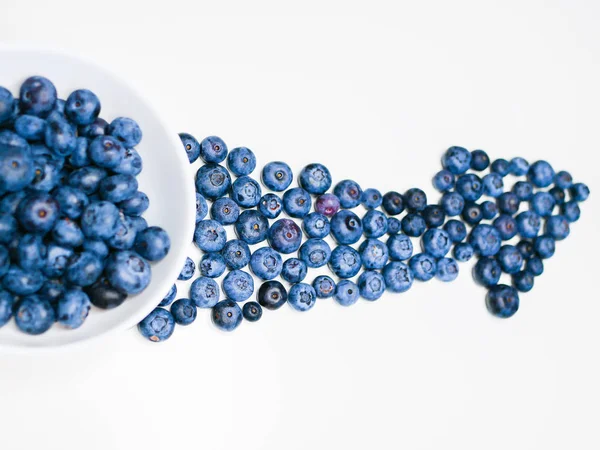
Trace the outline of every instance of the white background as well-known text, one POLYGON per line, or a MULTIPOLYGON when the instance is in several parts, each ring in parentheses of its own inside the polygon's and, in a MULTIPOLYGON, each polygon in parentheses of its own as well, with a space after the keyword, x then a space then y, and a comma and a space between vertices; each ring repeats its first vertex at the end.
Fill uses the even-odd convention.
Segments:
POLYGON ((380 2, 328 1, 280 2, 168 2, 2 0, 0 7, 0 40, 5 43, 36 43, 82 53, 136 83, 180 131, 221 135, 231 147, 245 144, 256 152, 260 164, 282 158, 297 170, 315 160, 330 166, 334 179, 351 178, 384 191, 420 186, 435 200, 429 179, 439 168, 439 156, 449 144, 484 149, 493 157, 544 158, 590 185, 593 193, 568 239, 560 244, 532 292, 521 297, 521 310, 506 322, 492 318, 484 308, 485 291, 473 284, 468 263, 455 283, 416 284, 410 292, 344 308, 325 300, 307 313, 296 313, 287 306, 229 334, 216 331, 204 310, 192 327, 178 328, 170 341, 157 345, 147 343, 133 329, 83 348, 50 354, 0 355, 0 449, 130 449, 134 448, 207 449, 392 449, 599 449, 600 389, 598 275, 600 217, 598 175, 600 80, 600 6, 595 1, 476 1, 380 2))

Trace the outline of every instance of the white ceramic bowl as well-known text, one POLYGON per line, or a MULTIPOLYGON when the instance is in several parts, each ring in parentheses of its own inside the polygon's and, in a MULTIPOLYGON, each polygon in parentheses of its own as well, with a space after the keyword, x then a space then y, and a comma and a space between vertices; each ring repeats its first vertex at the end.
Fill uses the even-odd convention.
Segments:
POLYGON ((150 200, 150 207, 144 215, 150 225, 162 226, 168 233, 171 239, 171 249, 166 259, 152 265, 152 280, 147 289, 138 295, 129 297, 120 307, 106 311, 94 307, 83 326, 75 330, 66 330, 57 323, 47 332, 38 336, 30 336, 19 331, 12 320, 0 330, 0 349, 19 350, 52 348, 81 342, 100 337, 114 330, 132 327, 147 315, 161 300, 175 281, 184 263, 192 237, 195 221, 195 189, 188 159, 177 134, 167 126, 154 108, 127 83, 105 69, 83 59, 55 52, 24 49, 7 49, 0 47, 0 84, 17 96, 20 85, 29 75, 41 75, 50 79, 55 85, 61 98, 65 98, 75 89, 86 88, 96 92, 102 103, 101 117, 109 122, 117 116, 131 117, 138 122, 143 132, 143 140, 137 148, 143 159, 144 167, 138 179, 140 190, 146 192, 150 200))

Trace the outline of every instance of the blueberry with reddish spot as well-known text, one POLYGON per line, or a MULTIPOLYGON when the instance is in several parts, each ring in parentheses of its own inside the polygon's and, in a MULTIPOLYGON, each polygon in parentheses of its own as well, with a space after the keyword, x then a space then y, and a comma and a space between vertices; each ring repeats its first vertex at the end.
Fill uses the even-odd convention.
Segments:
POLYGON ((268 242, 272 248, 281 253, 288 254, 297 251, 301 244, 302 238, 302 232, 299 226, 293 221, 289 219, 278 219, 269 229, 267 235, 268 242))
POLYGON ((353 208, 359 205, 361 201, 362 197, 362 190, 358 183, 352 180, 341 180, 334 188, 333 193, 339 198, 340 204, 342 208, 353 208))
POLYGON ((281 213, 283 209, 283 204, 281 198, 277 194, 271 193, 266 193, 260 200, 258 205, 258 209, 266 218, 270 219, 274 219, 278 217, 281 213))

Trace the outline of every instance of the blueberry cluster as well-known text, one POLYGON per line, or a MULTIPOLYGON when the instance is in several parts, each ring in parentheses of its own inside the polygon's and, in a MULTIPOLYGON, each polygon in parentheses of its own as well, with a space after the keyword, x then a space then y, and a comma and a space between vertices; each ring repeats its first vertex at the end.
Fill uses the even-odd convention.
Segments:
POLYGON ((142 171, 142 160, 134 147, 140 143, 143 134, 135 120, 119 117, 109 123, 100 117, 101 103, 94 93, 85 89, 75 90, 65 100, 57 99, 57 90, 49 79, 33 75, 22 84, 17 99, 6 89, 0 86, 0 326, 4 325, 14 316, 17 327, 27 333, 37 335, 45 332, 57 321, 68 329, 81 327, 88 315, 92 304, 105 310, 120 305, 128 295, 141 292, 150 282, 151 272, 149 261, 159 261, 169 252, 170 241, 166 232, 159 227, 149 227, 141 215, 149 206, 149 198, 138 189, 137 175, 142 171))
MULTIPOLYGON (((585 184, 575 183, 567 172, 556 173, 546 161, 530 164, 522 158, 491 161, 483 150, 469 151, 461 147, 449 147, 442 159, 443 169, 434 176, 433 185, 442 195, 438 204, 429 203, 424 190, 412 188, 402 194, 392 191, 383 195, 376 189, 363 189, 353 180, 342 180, 333 187, 330 171, 321 164, 309 164, 300 171, 297 187, 292 187, 293 172, 285 162, 270 162, 261 171, 262 185, 272 192, 264 193, 260 183, 250 176, 256 166, 255 154, 243 146, 228 153, 226 144, 219 137, 208 137, 200 143, 189 134, 182 134, 181 138, 191 163, 201 157, 204 163, 196 174, 197 204, 195 243, 204 253, 199 265, 201 275, 191 285, 189 297, 172 303, 170 314, 165 308, 176 298, 177 290, 175 285, 159 306, 140 325, 141 334, 153 340, 163 340, 172 334, 175 323, 187 325, 195 319, 198 308, 211 308, 213 322, 221 330, 232 331, 244 320, 255 321, 261 318, 263 308, 275 310, 287 302, 297 311, 307 311, 315 305, 317 298, 333 298, 343 306, 353 305, 360 297, 369 301, 378 300, 386 290, 399 293, 409 290, 415 280, 425 282, 436 277, 445 283, 457 278, 460 263, 478 257, 473 271, 475 280, 489 289, 486 299, 487 309, 497 317, 510 317, 518 310, 520 292, 532 290, 534 279, 543 272, 543 260, 553 255, 556 241, 568 237, 570 224, 579 218, 579 203, 588 197, 589 191, 585 184), (304 282, 309 270, 328 267, 333 276, 319 274, 309 283, 304 282), (257 301, 247 301, 255 291, 254 280, 245 266, 262 282, 257 293, 257 301), (498 284, 502 273, 512 275, 512 286, 498 284), (505 188, 509 176, 520 177, 509 190, 505 188), (237 239, 228 239, 227 226, 233 226, 237 239), (416 252, 412 241, 420 239, 421 252, 416 252), (508 242, 518 236, 520 240, 514 246, 508 242), (225 274, 221 286, 214 280, 225 274), (220 164, 226 160, 229 170, 220 164), (221 288, 226 299, 220 300, 221 288)), ((195 270, 195 264, 189 257, 179 279, 191 279, 195 270)))

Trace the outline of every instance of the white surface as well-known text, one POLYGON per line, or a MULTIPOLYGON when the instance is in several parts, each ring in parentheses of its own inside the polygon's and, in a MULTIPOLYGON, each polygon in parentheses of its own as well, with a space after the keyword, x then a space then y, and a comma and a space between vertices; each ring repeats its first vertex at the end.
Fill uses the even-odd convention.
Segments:
POLYGON ((68 330, 57 325, 41 336, 30 336, 19 331, 13 321, 0 329, 0 348, 12 351, 55 348, 96 338, 117 330, 125 330, 138 323, 157 305, 171 286, 186 258, 188 243, 193 233, 193 222, 195 215, 195 192, 192 177, 181 177, 182 172, 189 170, 189 163, 185 154, 181 155, 181 142, 176 132, 171 130, 160 117, 135 90, 103 68, 75 57, 53 52, 0 47, 0 83, 17 95, 22 82, 31 75, 44 75, 56 84, 59 97, 66 98, 73 90, 84 87, 98 94, 102 104, 102 116, 109 122, 120 116, 132 117, 139 123, 144 135, 141 143, 137 148, 143 159, 143 170, 138 178, 140 190, 147 193, 151 201, 151 205, 144 215, 149 224, 163 227, 171 236, 171 250, 162 262, 152 265, 152 277, 149 285, 144 292, 130 298, 117 309, 105 310, 93 308, 84 326, 76 330, 68 330), (156 183, 161 179, 169 182, 156 183))
POLYGON ((521 309, 513 319, 503 322, 490 317, 484 307, 484 290, 475 286, 465 265, 457 282, 417 284, 410 292, 345 309, 325 300, 304 315, 285 307, 228 335, 213 329, 205 310, 193 326, 177 330, 172 339, 161 345, 146 344, 133 329, 81 350, 55 355, 3 356, 0 360, 0 417, 3 449, 131 449, 135 448, 210 449, 520 449, 597 449, 600 393, 598 274, 599 234, 598 133, 600 94, 599 5, 591 1, 490 1, 372 2, 304 2, 293 7, 280 2, 170 2, 158 4, 107 1, 83 11, 81 2, 3 1, 0 39, 11 42, 36 41, 81 51, 135 83, 181 131, 222 136, 230 146, 247 145, 257 153, 260 163, 283 158, 296 169, 313 160, 328 164, 336 180, 347 177, 382 190, 422 187, 433 197, 429 179, 439 167, 440 154, 449 144, 484 148, 494 157, 544 158, 589 184, 593 192, 568 240, 561 242, 532 293, 522 296, 521 309))

